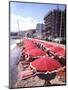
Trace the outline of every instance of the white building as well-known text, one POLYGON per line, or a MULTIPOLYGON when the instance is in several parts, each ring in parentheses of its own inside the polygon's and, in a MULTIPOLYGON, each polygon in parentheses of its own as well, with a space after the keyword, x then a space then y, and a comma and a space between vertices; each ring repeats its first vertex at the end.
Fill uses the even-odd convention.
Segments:
POLYGON ((38 23, 36 27, 37 36, 38 38, 42 38, 42 34, 45 29, 45 24, 41 23, 38 23))

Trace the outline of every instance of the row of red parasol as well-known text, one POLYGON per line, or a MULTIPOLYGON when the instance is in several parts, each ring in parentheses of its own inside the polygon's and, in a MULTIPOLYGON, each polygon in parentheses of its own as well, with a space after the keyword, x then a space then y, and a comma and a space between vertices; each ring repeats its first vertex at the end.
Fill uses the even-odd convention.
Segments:
POLYGON ((55 56, 56 55, 60 56, 65 57, 65 48, 64 48, 60 46, 54 45, 54 43, 49 43, 45 41, 46 42, 38 41, 37 39, 33 40, 33 39, 31 40, 35 42, 33 43, 38 43, 39 44, 45 48, 47 48, 47 50, 52 52, 52 54, 53 52, 55 56))
POLYGON ((27 40, 22 41, 24 42, 24 44, 25 50, 24 48, 25 53, 31 55, 33 57, 42 56, 46 55, 46 52, 45 52, 37 47, 37 45, 30 40, 29 39, 27 40))
MULTIPOLYGON (((55 59, 50 58, 52 57, 42 57, 38 59, 37 59, 30 63, 30 67, 37 70, 37 71, 46 72, 50 72, 55 71, 63 66, 55 59)), ((28 39, 26 39, 24 40, 23 41, 24 44, 23 44, 25 48, 24 50, 25 52, 33 57, 42 56, 46 56, 47 55, 46 51, 44 51, 37 47, 37 45, 35 43, 39 44, 40 42, 40 46, 42 42, 41 42, 37 40, 34 40, 34 42, 32 38, 32 40, 28 39)), ((64 56, 65 52, 65 50, 61 47, 52 45, 47 43, 42 43, 46 46, 45 47, 50 48, 48 49, 58 55, 64 56), (50 45, 51 46, 49 46, 49 45, 50 45), (47 46, 48 46, 48 47, 47 47, 47 46)))

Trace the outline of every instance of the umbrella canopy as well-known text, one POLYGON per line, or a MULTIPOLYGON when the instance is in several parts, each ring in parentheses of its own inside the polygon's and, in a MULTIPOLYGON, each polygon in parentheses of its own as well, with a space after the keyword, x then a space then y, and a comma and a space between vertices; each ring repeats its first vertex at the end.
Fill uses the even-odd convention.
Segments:
POLYGON ((30 39, 35 43, 39 42, 37 40, 37 39, 30 39))
POLYGON ((26 47, 24 51, 27 52, 33 49, 36 49, 36 47, 26 47))
POLYGON ((61 64, 56 60, 49 57, 45 57, 47 58, 41 58, 37 59, 34 61, 30 63, 30 67, 31 67, 37 70, 37 71, 44 72, 48 72, 49 71, 50 72, 54 70, 56 70, 61 67, 61 64))
POLYGON ((34 47, 38 47, 32 42, 27 42, 26 44, 25 42, 23 46, 26 48, 29 48, 32 47, 30 48, 34 47))
POLYGON ((37 48, 33 49, 29 51, 26 52, 33 57, 42 56, 46 55, 47 53, 44 51, 40 49, 37 48))
POLYGON ((24 43, 24 45, 28 45, 31 44, 31 45, 35 43, 31 42, 28 41, 24 43))
POLYGON ((24 39, 23 42, 25 44, 30 43, 34 43, 32 41, 28 39, 24 39))
POLYGON ((24 44, 25 49, 26 48, 31 47, 38 47, 34 44, 24 44))
POLYGON ((43 46, 47 48, 53 47, 53 45, 52 44, 44 43, 43 42, 43 46))
POLYGON ((43 42, 37 39, 33 39, 32 41, 37 44, 41 44, 43 42))
POLYGON ((51 47, 48 49, 55 53, 59 53, 58 52, 63 50, 64 52, 64 48, 58 46, 55 46, 51 47))
POLYGON ((65 57, 65 50, 62 50, 60 51, 54 54, 60 56, 65 57))

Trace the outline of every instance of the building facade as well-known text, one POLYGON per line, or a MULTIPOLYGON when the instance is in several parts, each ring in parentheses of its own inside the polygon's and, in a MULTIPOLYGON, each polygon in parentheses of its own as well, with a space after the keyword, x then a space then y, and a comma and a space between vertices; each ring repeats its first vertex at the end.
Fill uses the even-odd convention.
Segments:
POLYGON ((65 30, 66 32, 66 23, 65 25, 66 21, 66 11, 64 10, 65 11, 61 11, 58 9, 56 10, 51 11, 44 17, 45 27, 46 37, 50 37, 54 38, 59 37, 65 37, 66 35, 64 34, 66 34, 65 30))
POLYGON ((45 24, 41 23, 38 23, 36 26, 36 32, 38 37, 42 38, 43 36, 43 32, 45 29, 45 24))

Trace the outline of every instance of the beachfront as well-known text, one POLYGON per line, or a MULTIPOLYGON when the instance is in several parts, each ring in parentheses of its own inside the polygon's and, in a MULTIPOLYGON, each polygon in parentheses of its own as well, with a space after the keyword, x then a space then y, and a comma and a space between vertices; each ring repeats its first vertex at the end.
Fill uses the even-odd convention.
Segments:
MULTIPOLYGON (((43 86, 58 85, 64 85, 66 83, 65 78, 65 72, 66 74, 65 68, 66 64, 65 66, 66 63, 62 61, 66 60, 65 57, 65 55, 62 55, 62 52, 61 54, 61 58, 58 54, 57 58, 58 56, 58 60, 61 65, 60 65, 57 67, 53 67, 53 69, 52 70, 48 69, 46 71, 46 66, 45 68, 46 64, 43 69, 42 65, 38 70, 37 70, 39 63, 38 63, 36 67, 35 65, 37 64, 33 65, 35 64, 31 64, 36 60, 41 58, 45 58, 46 61, 46 57, 51 57, 48 59, 52 58, 50 59, 56 59, 57 62, 57 60, 56 56, 57 50, 54 54, 50 52, 50 54, 48 51, 53 44, 53 48, 55 46, 61 47, 61 45, 53 43, 48 42, 36 39, 24 38, 26 39, 22 39, 20 43, 20 41, 18 42, 17 42, 16 46, 13 46, 15 47, 11 50, 10 69, 13 69, 9 71, 11 72, 9 73, 13 73, 9 76, 11 76, 10 82, 11 84, 11 88, 24 87, 28 87, 43 86), (37 47, 37 51, 36 52, 34 51, 31 52, 32 49, 35 49, 35 51, 37 47), (37 52, 40 50, 41 53, 37 52), (46 43, 45 47, 44 44, 44 43, 46 43), (61 60, 62 62, 59 61, 61 60), (48 43, 48 47, 47 45, 48 43), (27 46, 28 44, 28 48, 27 46), (49 46, 50 44, 50 48, 49 46), (43 48, 44 47, 46 48, 43 48), (28 53, 30 54, 27 54, 28 53)), ((64 48, 62 44, 63 51, 64 50, 66 49, 64 48)), ((51 62, 50 60, 49 62, 51 62)), ((42 61, 43 63, 43 60, 42 61)))

